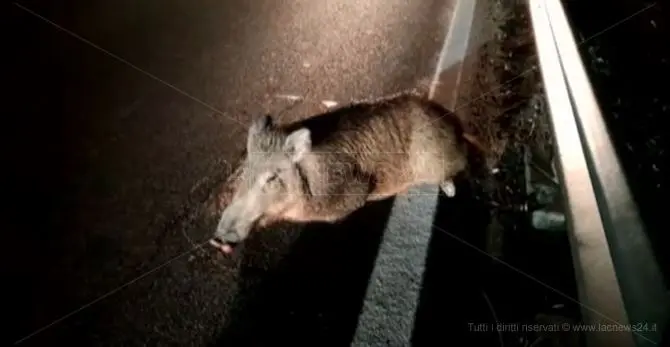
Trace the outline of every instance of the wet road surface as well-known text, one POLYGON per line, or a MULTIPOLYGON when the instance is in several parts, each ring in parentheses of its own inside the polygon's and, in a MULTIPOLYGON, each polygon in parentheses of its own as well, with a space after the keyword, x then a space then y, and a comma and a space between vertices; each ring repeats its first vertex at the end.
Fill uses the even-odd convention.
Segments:
MULTIPOLYGON (((8 70, 13 82, 5 138, 11 178, 6 184, 13 204, 2 263, 9 265, 9 304, 13 324, 8 339, 26 345, 80 344, 85 345, 261 345, 300 341, 322 345, 348 345, 356 334, 359 316, 392 201, 377 203, 338 226, 309 225, 298 237, 297 227, 253 237, 234 257, 225 257, 200 246, 211 233, 203 219, 203 202, 222 179, 244 143, 246 126, 253 116, 286 108, 288 101, 277 94, 306 97, 290 116, 303 116, 322 110, 321 100, 345 101, 413 88, 433 77, 449 22, 450 4, 447 0, 417 2, 408 0, 342 1, 204 1, 196 3, 177 1, 68 1, 57 3, 25 0, 6 6, 12 61, 8 70)), ((445 283, 414 297, 439 299, 416 312, 416 321, 427 323, 411 332, 417 345, 441 334, 445 324, 455 324, 454 318, 436 321, 445 302, 439 292, 457 282, 461 269, 444 279, 436 269, 424 275, 445 283)), ((455 302, 479 305, 481 297, 464 286, 448 295, 455 302)), ((374 338, 374 330, 356 338, 374 338)), ((405 289, 419 291, 416 282, 405 289)), ((407 281, 421 280, 421 273, 407 281)))

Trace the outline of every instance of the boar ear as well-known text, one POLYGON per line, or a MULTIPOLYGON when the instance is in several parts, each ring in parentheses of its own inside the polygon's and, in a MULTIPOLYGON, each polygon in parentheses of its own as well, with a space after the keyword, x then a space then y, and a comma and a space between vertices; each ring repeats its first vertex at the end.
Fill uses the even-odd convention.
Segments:
POLYGON ((269 128, 273 125, 273 120, 271 116, 272 115, 267 114, 253 121, 249 128, 249 134, 250 136, 255 135, 269 128))
POLYGON ((308 153, 311 149, 311 134, 309 130, 305 128, 301 128, 291 133, 286 139, 284 145, 284 150, 290 157, 293 162, 297 162, 303 159, 304 155, 308 153))
POLYGON ((247 143, 247 147, 248 151, 251 151, 252 146, 256 141, 257 136, 261 134, 273 126, 273 118, 269 115, 265 115, 261 117, 254 120, 249 127, 248 132, 247 143))

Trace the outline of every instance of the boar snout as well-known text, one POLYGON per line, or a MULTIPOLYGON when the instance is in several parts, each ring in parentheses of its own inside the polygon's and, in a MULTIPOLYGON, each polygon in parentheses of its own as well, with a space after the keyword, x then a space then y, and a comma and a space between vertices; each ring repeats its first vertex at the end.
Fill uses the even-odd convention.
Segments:
POLYGON ((234 246, 240 243, 246 239, 254 223, 254 218, 249 218, 250 216, 240 209, 238 205, 234 204, 223 211, 215 232, 212 238, 212 243, 219 247, 225 245, 234 246))
POLYGON ((248 233, 246 223, 242 223, 237 219, 226 218, 226 216, 223 216, 220 221, 215 232, 214 237, 217 241, 224 243, 238 243, 244 240, 248 233))
POLYGON ((230 253, 244 238, 236 229, 231 227, 233 225, 219 223, 216 231, 213 236, 210 240, 210 244, 214 246, 225 253, 230 253))
POLYGON ((222 244, 236 244, 242 241, 242 239, 238 233, 234 230, 226 229, 221 228, 216 231, 214 235, 214 240, 222 244))

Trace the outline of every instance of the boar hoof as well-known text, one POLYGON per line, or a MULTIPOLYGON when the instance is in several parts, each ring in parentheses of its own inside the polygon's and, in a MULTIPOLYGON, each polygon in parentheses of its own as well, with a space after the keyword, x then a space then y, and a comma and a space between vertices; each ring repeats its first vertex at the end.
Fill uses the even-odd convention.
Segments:
POLYGON ((456 188, 454 183, 452 180, 448 180, 443 182, 440 186, 441 189, 447 197, 454 197, 456 193, 456 188))

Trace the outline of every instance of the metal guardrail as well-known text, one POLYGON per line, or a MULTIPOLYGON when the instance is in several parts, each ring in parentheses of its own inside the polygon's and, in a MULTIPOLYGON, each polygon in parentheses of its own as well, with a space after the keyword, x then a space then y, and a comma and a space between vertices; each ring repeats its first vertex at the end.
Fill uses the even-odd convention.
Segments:
POLYGON ((617 157, 574 40, 561 0, 529 0, 529 7, 554 136, 557 153, 556 163, 562 180, 565 197, 571 245, 585 329, 595 329, 585 333, 587 346, 658 346, 670 315, 669 300, 662 276, 617 157))

